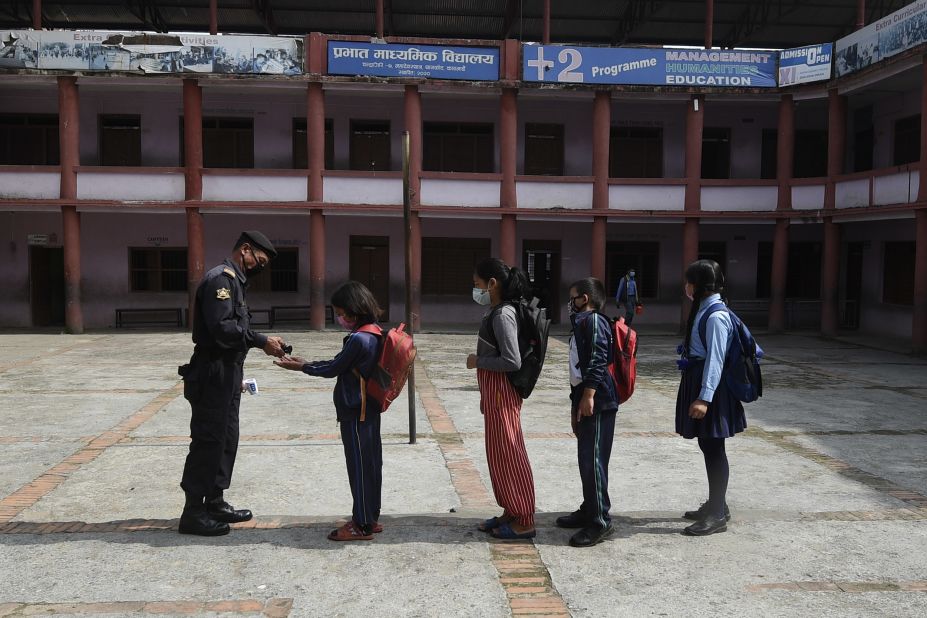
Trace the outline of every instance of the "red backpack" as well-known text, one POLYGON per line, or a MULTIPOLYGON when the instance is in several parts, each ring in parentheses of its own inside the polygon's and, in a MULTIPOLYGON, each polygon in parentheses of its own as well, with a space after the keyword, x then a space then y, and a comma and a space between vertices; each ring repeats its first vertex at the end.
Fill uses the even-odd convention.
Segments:
POLYGON ((362 401, 360 421, 364 421, 366 417, 366 401, 368 395, 380 404, 381 412, 385 412, 390 405, 403 390, 416 355, 416 350, 411 336, 404 331, 406 325, 402 322, 397 328, 391 329, 384 334, 383 329, 375 324, 365 324, 356 331, 370 333, 382 338, 379 358, 371 376, 365 380, 355 368, 355 373, 360 380, 362 401))
POLYGON ((612 323, 614 346, 613 360, 607 367, 615 383, 620 404, 625 403, 632 395, 634 391, 636 376, 637 333, 626 324, 623 316, 617 319, 612 323))

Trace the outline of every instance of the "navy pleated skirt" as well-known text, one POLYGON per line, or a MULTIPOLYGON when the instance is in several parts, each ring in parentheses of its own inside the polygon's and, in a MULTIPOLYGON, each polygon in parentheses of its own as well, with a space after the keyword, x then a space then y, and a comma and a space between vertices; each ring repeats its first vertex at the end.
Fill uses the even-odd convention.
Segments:
POLYGON ((747 425, 742 403, 733 396, 722 379, 709 406, 706 416, 698 420, 692 418, 687 414, 691 403, 698 399, 701 391, 702 377, 705 364, 703 360, 692 360, 687 368, 683 371, 677 397, 676 414, 676 432, 685 438, 728 438, 745 430, 747 425))

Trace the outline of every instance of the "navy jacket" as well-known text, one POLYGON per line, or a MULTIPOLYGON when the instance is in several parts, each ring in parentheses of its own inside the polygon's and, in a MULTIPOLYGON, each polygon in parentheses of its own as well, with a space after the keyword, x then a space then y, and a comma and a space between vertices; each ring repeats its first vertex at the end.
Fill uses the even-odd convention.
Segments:
POLYGON ((247 283, 247 277, 233 261, 226 259, 223 263, 208 271, 197 289, 193 323, 192 336, 197 350, 216 355, 229 355, 242 361, 250 348, 256 347, 263 348, 267 342, 267 337, 252 330, 250 324, 250 317, 245 294, 247 283))
POLYGON ((615 384, 608 370, 608 365, 614 358, 614 344, 611 323, 608 317, 595 311, 587 311, 571 316, 573 335, 576 345, 583 382, 574 388, 571 396, 576 404, 584 389, 589 388, 595 389, 594 404, 594 412, 616 411, 618 407, 618 398, 615 384))
MULTIPOLYGON (((333 400, 339 421, 358 418, 361 410, 361 399, 360 380, 354 372, 355 368, 366 378, 372 375, 379 357, 380 337, 369 333, 352 331, 345 339, 342 351, 333 360, 312 362, 303 365, 302 371, 308 375, 329 378, 338 377, 333 393, 333 400)), ((380 414, 379 403, 368 396, 367 401, 367 414, 380 414)))

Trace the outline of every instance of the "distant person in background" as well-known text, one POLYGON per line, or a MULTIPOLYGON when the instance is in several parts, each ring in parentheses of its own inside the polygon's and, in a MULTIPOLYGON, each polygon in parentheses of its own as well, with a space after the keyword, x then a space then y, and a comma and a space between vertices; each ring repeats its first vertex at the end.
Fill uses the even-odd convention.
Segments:
POLYGON ((636 281, 636 272, 634 268, 630 268, 624 276, 619 279, 617 292, 615 298, 616 304, 620 309, 623 305, 625 322, 630 325, 634 317, 637 306, 640 305, 639 296, 638 285, 636 281))

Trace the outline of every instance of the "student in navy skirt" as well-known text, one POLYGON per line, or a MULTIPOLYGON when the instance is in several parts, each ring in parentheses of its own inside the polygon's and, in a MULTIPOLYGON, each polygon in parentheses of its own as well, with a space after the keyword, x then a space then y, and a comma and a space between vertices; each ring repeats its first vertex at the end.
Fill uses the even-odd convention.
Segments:
POLYGON ((689 265, 685 273, 685 293, 692 302, 680 364, 683 372, 677 396, 676 413, 676 432, 688 439, 696 438, 704 457, 709 487, 709 499, 696 510, 685 512, 684 518, 696 521, 684 530, 687 535, 702 536, 725 531, 731 516, 725 498, 730 474, 725 448, 725 440, 746 429, 746 421, 742 403, 733 396, 721 376, 728 350, 735 334, 729 314, 725 311, 716 311, 708 314, 708 309, 718 303, 723 303, 724 276, 719 265, 712 260, 699 260, 689 265))

